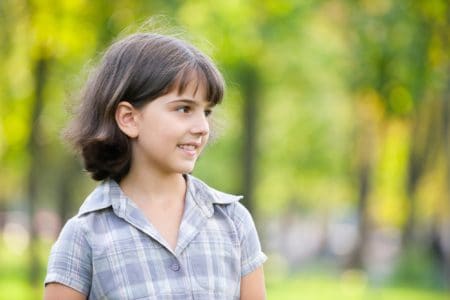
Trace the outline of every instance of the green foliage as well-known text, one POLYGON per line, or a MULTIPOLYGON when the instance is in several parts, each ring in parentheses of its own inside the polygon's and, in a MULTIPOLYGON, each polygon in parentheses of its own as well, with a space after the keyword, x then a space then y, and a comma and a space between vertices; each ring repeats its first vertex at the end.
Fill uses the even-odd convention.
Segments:
POLYGON ((438 266, 438 261, 431 255, 430 251, 418 248, 412 248, 406 250, 400 259, 396 268, 396 270, 390 281, 390 284, 394 285, 407 287, 411 285, 425 289, 438 289, 443 287, 444 285, 439 273, 442 266, 438 266))

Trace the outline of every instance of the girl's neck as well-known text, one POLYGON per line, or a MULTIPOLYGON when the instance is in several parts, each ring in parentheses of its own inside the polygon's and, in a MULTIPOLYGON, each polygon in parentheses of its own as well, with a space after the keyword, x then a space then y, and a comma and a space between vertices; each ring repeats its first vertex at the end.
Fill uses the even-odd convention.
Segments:
POLYGON ((144 203, 155 205, 161 204, 162 205, 170 205, 170 202, 184 199, 186 188, 186 182, 182 174, 177 173, 165 174, 158 173, 151 170, 134 169, 132 168, 128 174, 121 180, 119 184, 124 193, 134 201, 144 203))

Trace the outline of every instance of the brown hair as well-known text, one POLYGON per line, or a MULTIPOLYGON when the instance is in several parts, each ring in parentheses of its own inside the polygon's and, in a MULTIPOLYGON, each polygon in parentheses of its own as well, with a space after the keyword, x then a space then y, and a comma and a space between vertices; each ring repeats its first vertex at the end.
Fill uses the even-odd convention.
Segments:
POLYGON ((115 120, 115 113, 118 103, 122 101, 127 101, 138 108, 176 88, 181 94, 193 78, 197 80, 197 87, 200 83, 205 86, 207 100, 215 105, 222 101, 224 90, 224 79, 212 61, 197 49, 186 42, 174 37, 150 33, 136 33, 116 42, 107 50, 98 66, 90 76, 81 95, 81 103, 72 122, 66 130, 66 137, 81 154, 85 169, 90 172, 93 179, 100 180, 111 178, 118 181, 129 172, 131 158, 131 151, 129 139, 118 127, 115 120))

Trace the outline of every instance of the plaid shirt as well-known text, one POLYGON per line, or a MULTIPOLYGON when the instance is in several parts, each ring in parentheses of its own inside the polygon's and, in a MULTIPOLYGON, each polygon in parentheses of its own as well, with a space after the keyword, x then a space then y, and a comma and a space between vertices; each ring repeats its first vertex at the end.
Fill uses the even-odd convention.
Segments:
POLYGON ((85 294, 90 299, 239 299, 241 277, 251 272, 261 265, 267 259, 261 249, 254 223, 248 211, 238 202, 242 197, 226 194, 213 189, 194 177, 188 175, 184 214, 179 230, 177 245, 174 252, 133 202, 123 194, 118 184, 112 180, 103 182, 89 195, 76 216, 68 221, 51 251, 45 283, 56 282, 66 285, 85 294))

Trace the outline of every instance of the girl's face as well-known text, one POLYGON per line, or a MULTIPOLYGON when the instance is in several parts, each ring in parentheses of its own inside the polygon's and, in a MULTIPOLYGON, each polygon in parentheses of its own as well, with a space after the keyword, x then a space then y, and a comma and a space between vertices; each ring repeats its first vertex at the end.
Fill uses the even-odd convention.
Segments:
POLYGON ((137 111, 136 120, 137 135, 132 140, 133 154, 132 167, 146 167, 165 174, 176 173, 188 173, 192 171, 196 161, 208 140, 209 134, 209 124, 208 117, 211 112, 212 108, 206 98, 206 92, 204 86, 192 80, 181 95, 176 88, 150 102, 137 111))

